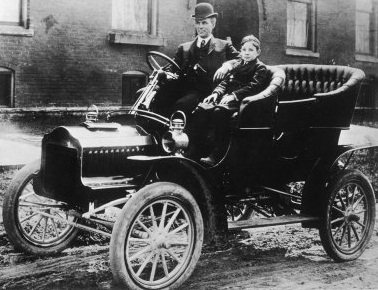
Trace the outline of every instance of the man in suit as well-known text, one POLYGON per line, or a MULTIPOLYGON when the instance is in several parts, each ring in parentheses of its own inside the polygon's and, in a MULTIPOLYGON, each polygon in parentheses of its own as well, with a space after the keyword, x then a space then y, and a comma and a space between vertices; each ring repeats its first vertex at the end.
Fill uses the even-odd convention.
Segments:
POLYGON ((239 53, 229 42, 213 37, 212 32, 216 24, 218 13, 215 13, 212 5, 208 3, 201 3, 196 5, 195 12, 191 17, 194 18, 197 37, 192 41, 184 43, 179 46, 176 54, 174 60, 182 68, 182 74, 180 77, 180 97, 175 103, 173 107, 173 111, 178 110, 182 111, 189 117, 198 104, 207 96, 211 93, 217 83, 212 80, 218 80, 224 76, 223 70, 218 70, 224 62, 238 57, 239 53))

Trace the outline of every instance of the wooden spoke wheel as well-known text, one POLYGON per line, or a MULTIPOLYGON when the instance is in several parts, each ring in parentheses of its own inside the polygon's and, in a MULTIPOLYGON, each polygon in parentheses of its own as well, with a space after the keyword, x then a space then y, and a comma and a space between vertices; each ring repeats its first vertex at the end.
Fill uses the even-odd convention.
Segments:
POLYGON ((18 249, 34 255, 48 255, 57 253, 67 248, 72 241, 77 237, 78 231, 75 227, 70 225, 65 221, 75 221, 76 218, 68 215, 64 204, 60 202, 40 196, 34 190, 33 184, 35 175, 39 172, 40 161, 38 160, 23 167, 16 175, 9 187, 4 197, 3 212, 4 227, 11 243, 18 249))
POLYGON ((132 289, 161 289, 169 287, 176 288, 184 282, 192 273, 200 255, 203 241, 203 223, 200 210, 196 202, 190 193, 179 185, 168 183, 158 182, 147 186, 135 194, 125 205, 117 219, 112 235, 110 246, 110 261, 113 274, 116 281, 132 289))
POLYGON ((375 199, 373 190, 369 181, 362 173, 357 170, 343 170, 329 186, 329 188, 323 210, 322 220, 320 230, 320 237, 325 250, 334 260, 339 262, 357 259, 364 251, 373 233, 375 221, 375 199))

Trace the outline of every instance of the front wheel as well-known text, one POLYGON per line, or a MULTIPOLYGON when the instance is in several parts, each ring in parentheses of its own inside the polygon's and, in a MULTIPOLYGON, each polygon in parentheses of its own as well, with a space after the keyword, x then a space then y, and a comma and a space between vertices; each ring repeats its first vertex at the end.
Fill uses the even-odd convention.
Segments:
POLYGON ((110 264, 115 281, 131 289, 172 289, 177 288, 186 281, 193 271, 200 256, 202 247, 204 230, 201 212, 193 196, 184 188, 176 184, 164 182, 158 182, 145 187, 138 192, 126 203, 118 217, 113 230, 110 245, 110 264))
POLYGON ((77 219, 68 215, 64 204, 55 200, 49 199, 41 196, 36 193, 33 185, 34 179, 40 168, 40 160, 37 160, 25 166, 16 174, 4 196, 3 207, 3 220, 5 230, 10 241, 16 249, 26 252, 30 254, 40 256, 56 254, 68 247, 78 234, 78 229, 66 223, 66 221, 74 221, 77 219))
POLYGON ((356 259, 363 253, 373 233, 375 221, 375 199, 373 190, 371 185, 367 178, 358 170, 348 170, 341 171, 329 185, 324 205, 322 211, 321 223, 319 231, 322 243, 325 250, 329 256, 338 262, 349 261, 356 259))

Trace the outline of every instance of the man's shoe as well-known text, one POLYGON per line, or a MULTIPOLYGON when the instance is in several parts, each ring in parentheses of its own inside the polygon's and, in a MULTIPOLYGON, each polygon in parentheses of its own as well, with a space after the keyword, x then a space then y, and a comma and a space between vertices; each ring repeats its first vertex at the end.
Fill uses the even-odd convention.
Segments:
POLYGON ((210 156, 203 158, 200 159, 201 162, 207 164, 205 165, 214 166, 217 162, 214 157, 215 156, 210 155, 210 156))

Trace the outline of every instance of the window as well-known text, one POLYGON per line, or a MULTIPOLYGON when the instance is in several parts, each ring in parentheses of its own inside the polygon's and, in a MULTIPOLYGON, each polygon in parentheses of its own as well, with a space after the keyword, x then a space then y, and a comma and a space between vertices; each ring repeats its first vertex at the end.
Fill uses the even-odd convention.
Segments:
POLYGON ((318 57, 318 53, 315 53, 316 49, 316 3, 315 5, 316 0, 287 0, 287 48, 288 46, 287 54, 318 57))
POLYGON ((158 21, 158 0, 112 0, 112 26, 113 30, 109 34, 109 42, 112 43, 135 44, 145 45, 162 46, 164 45, 164 39, 158 35, 158 31, 157 27, 158 21))
POLYGON ((372 2, 371 0, 357 0, 356 3, 356 53, 364 55, 377 56, 377 35, 376 37, 377 29, 377 4, 372 2))
POLYGON ((17 26, 21 26, 25 27, 26 26, 27 18, 26 20, 27 12, 26 14, 27 8, 26 1, 22 0, 0 0, 0 24, 3 25, 17 26))
POLYGON ((156 28, 157 0, 113 0, 112 15, 112 25, 113 29, 122 30, 133 32, 143 33, 152 35, 156 35, 156 28))
POLYGON ((12 107, 13 105, 13 80, 14 72, 6 68, 0 67, 0 107, 12 107))

